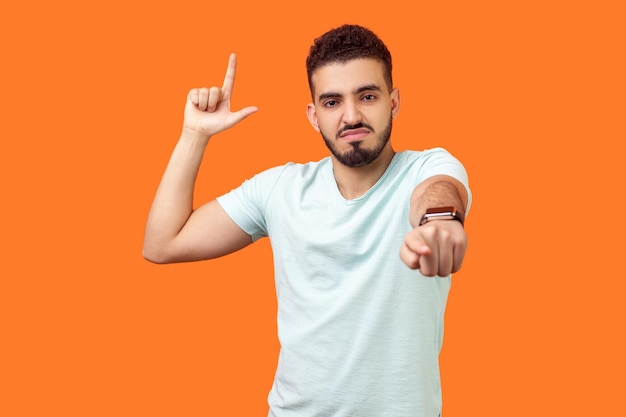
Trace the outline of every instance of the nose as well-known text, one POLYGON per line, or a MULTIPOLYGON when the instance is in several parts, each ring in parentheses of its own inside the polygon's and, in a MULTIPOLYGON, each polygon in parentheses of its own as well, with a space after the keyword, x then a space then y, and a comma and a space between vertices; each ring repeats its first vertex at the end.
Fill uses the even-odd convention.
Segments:
POLYGON ((348 125, 355 125, 361 122, 361 113, 359 108, 358 103, 353 100, 346 100, 345 105, 343 119, 344 123, 348 125))

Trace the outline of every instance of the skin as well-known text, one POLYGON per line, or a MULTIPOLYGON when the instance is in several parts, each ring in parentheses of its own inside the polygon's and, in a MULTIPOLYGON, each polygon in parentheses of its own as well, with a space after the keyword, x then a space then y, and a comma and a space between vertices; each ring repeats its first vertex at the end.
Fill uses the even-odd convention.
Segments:
MULTIPOLYGON (((350 154, 357 143, 360 148, 372 150, 378 148, 382 141, 381 136, 399 112, 400 98, 398 89, 389 90, 384 81, 382 64, 372 59, 357 59, 344 64, 332 64, 319 68, 312 76, 315 101, 307 106, 307 116, 314 129, 321 133, 327 142, 327 146, 340 154, 350 154), (354 128, 360 124, 364 127, 354 128)), ((376 158, 368 164, 354 167, 344 165, 331 152, 334 174, 340 191, 347 200, 357 198, 366 192, 383 174, 395 153, 389 141, 376 158)))
MULTIPOLYGON (((230 106, 236 71, 236 58, 233 53, 230 58, 222 87, 196 88, 189 91, 185 108, 182 132, 158 188, 148 216, 144 238, 143 255, 147 260, 157 263, 187 262, 219 257, 243 248, 253 242, 251 237, 238 227, 215 200, 193 209, 193 190, 203 155, 210 139, 215 135, 234 126, 259 109, 252 106, 232 112, 230 106)), ((385 134, 400 108, 400 94, 398 89, 389 89, 383 79, 383 65, 373 59, 357 59, 344 64, 331 64, 321 67, 313 74, 314 102, 307 106, 307 116, 314 129, 321 133, 332 150, 331 155, 336 182, 344 198, 353 199, 363 195, 384 173, 395 153, 385 134), (340 162, 341 156, 354 151, 355 146, 376 151, 367 162, 350 166, 340 162)), ((417 185, 411 196, 410 221, 413 228, 406 236, 400 249, 400 257, 408 267, 420 270, 424 276, 445 276, 458 271, 461 266, 467 245, 467 237, 460 222, 442 220, 430 222, 422 226, 417 225, 428 207, 454 206, 464 213, 467 202, 467 194, 463 185, 453 178, 445 176, 434 176, 417 185)))

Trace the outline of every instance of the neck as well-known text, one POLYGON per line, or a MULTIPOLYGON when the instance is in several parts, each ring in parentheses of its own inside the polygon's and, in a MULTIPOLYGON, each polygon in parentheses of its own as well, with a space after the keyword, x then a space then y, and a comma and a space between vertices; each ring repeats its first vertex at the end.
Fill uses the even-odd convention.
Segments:
POLYGON ((331 156, 335 180, 342 196, 348 200, 356 199, 364 194, 379 180, 386 170, 396 152, 388 145, 379 156, 374 161, 367 165, 359 167, 349 167, 340 163, 334 156, 331 156))

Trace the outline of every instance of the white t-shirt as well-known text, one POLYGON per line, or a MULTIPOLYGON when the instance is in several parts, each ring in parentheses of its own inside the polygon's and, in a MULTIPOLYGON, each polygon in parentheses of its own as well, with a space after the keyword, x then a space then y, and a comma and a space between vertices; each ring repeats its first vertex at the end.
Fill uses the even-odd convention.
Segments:
POLYGON ((458 178, 469 189, 466 171, 458 160, 440 147, 422 152, 408 151, 395 154, 387 170, 375 185, 358 199, 344 199, 336 186, 330 157, 305 164, 291 163, 262 172, 217 200, 236 223, 255 240, 268 235, 273 249, 278 307, 278 335, 281 347, 274 383, 269 395, 270 417, 370 417, 438 417, 441 412, 441 389, 438 356, 442 345, 444 312, 451 278, 428 278, 409 268, 399 259, 399 251, 405 235, 411 228, 409 221, 410 196, 416 185, 431 175, 444 174, 458 178))

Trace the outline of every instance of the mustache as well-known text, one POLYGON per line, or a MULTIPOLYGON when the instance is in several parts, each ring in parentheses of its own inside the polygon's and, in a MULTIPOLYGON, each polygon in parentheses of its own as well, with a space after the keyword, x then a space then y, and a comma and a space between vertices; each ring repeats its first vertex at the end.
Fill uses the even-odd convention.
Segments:
POLYGON ((345 131, 350 130, 354 130, 358 129, 365 128, 369 130, 374 133, 375 133, 374 129, 369 125, 365 123, 357 123, 359 124, 351 125, 347 125, 340 129, 337 133, 337 137, 340 137, 345 131))

